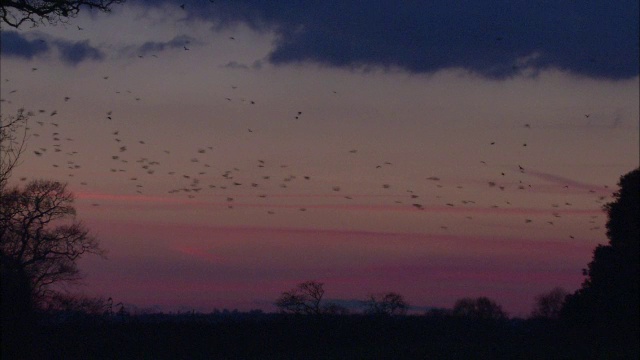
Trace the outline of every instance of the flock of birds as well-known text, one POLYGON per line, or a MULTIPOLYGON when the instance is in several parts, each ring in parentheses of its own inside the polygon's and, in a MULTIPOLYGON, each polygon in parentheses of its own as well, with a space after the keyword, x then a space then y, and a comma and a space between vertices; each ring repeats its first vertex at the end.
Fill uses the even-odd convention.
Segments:
MULTIPOLYGON (((183 165, 179 168, 166 168, 176 150, 156 147, 150 139, 132 139, 126 130, 118 129, 113 110, 109 110, 101 116, 108 123, 114 123, 109 134, 113 152, 100 157, 105 163, 105 175, 116 176, 124 185, 126 191, 137 194, 147 194, 146 185, 152 177, 165 176, 161 183, 169 186, 165 190, 169 196, 183 196, 191 200, 205 194, 222 197, 220 203, 228 209, 234 209, 246 196, 240 199, 234 194, 249 193, 261 202, 267 214, 274 215, 284 207, 270 206, 269 199, 272 194, 285 192, 289 189, 300 189, 311 185, 315 180, 314 175, 299 172, 294 164, 285 164, 266 158, 255 159, 250 172, 238 166, 222 168, 209 157, 215 150, 215 144, 190 145, 191 155, 181 161, 183 165)), ((90 181, 82 178, 84 167, 80 155, 83 151, 74 147, 74 139, 65 135, 65 120, 63 111, 39 109, 29 112, 29 143, 31 155, 46 159, 50 166, 59 170, 65 170, 69 180, 80 186, 90 186, 90 181)), ((411 189, 400 188, 381 175, 379 189, 394 200, 391 205, 418 211, 424 211, 428 205, 422 200, 427 194, 411 189)), ((497 170, 497 178, 486 183, 488 188, 498 191, 527 191, 536 185, 526 180, 526 165, 514 163, 512 170, 497 170), (507 177, 511 177, 509 181, 501 181, 507 177)), ((489 206, 493 208, 506 207, 513 205, 510 201, 500 204, 479 204, 475 199, 443 199, 436 191, 451 184, 444 185, 440 176, 424 176, 423 181, 432 185, 431 202, 435 198, 442 207, 458 207, 489 206)), ((340 183, 326 186, 326 193, 341 201, 353 202, 365 197, 346 191, 340 183)), ((553 226, 562 215, 562 208, 572 207, 571 202, 559 201, 550 205, 550 218, 544 220, 546 225, 553 226)), ((601 188, 585 190, 594 195, 594 201, 600 206, 608 201, 601 188)), ((129 96, 132 101, 140 102, 143 98, 128 89, 115 94, 129 96)), ((377 170, 395 166, 393 161, 381 160, 372 166, 377 170)), ((598 215, 589 215, 590 230, 600 230, 598 215)), ((304 122, 303 109, 290 113, 292 119, 304 122)), ((11 104, 11 98, 18 90, 13 88, 1 102, 11 104)), ((345 156, 357 157, 359 153, 357 147, 346 151, 345 156)), ((61 95, 60 100, 63 104, 74 102, 73 97, 61 95)), ((298 206, 297 211, 306 211, 314 205, 298 206)), ((257 105, 255 100, 241 99, 247 105, 257 105)), ((492 147, 498 146, 496 141, 490 141, 485 146, 492 147)), ((4 78, 4 88, 11 85, 10 79, 4 78)), ((530 218, 523 218, 526 225, 535 221, 530 218)), ((234 96, 228 96, 225 101, 235 101, 234 96)), ((527 123, 522 126, 527 129, 533 128, 531 124, 527 123)), ((255 135, 254 129, 247 128, 246 132, 255 135)), ((524 149, 529 145, 526 140, 521 142, 524 149)), ((100 78, 108 82, 110 77, 105 75, 100 78)), ((184 51, 189 51, 188 43, 184 43, 184 51)), ((94 202, 92 206, 100 206, 100 202, 94 202)), ((465 219, 472 220, 473 216, 467 215, 465 219)), ((231 85, 230 92, 238 88, 231 85)), ((591 114, 584 114, 584 118, 589 118, 591 114)), ((40 70, 33 66, 32 72, 40 70)), ((23 182, 28 177, 20 177, 23 182)), ((448 226, 441 226, 445 231, 448 226)), ((459 189, 463 187, 452 185, 459 189)))

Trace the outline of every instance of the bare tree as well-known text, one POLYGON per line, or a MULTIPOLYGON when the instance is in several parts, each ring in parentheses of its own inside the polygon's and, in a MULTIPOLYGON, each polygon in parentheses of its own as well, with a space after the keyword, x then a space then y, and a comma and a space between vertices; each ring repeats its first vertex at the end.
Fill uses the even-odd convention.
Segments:
POLYGON ((569 293, 561 287, 557 287, 547 293, 536 295, 534 308, 531 314, 531 317, 536 318, 558 319, 559 317, 566 298, 569 293))
POLYGON ((53 293, 52 285, 58 283, 73 282, 80 278, 77 262, 80 257, 87 253, 103 256, 105 252, 100 248, 97 240, 89 234, 85 226, 75 219, 76 210, 73 206, 73 194, 68 191, 65 184, 48 180, 38 180, 29 182, 24 189, 15 188, 2 192, 0 199, 0 255, 15 267, 15 271, 25 275, 30 281, 33 300, 37 303, 44 300, 53 293))
POLYGON ((407 312, 409 305, 404 299, 402 295, 392 292, 388 292, 388 293, 376 295, 370 295, 368 299, 362 303, 366 306, 365 313, 375 315, 403 315, 407 312))
POLYGON ((502 320, 507 318, 507 314, 503 311, 501 306, 491 299, 484 297, 477 298, 465 298, 461 299, 456 302, 452 311, 452 315, 456 316, 476 319, 495 320, 502 320))
POLYGON ((28 136, 28 120, 31 114, 23 109, 18 109, 16 116, 9 116, 3 117, 0 113, 0 193, 5 188, 14 168, 19 165, 21 155, 26 149, 26 143, 28 136))
POLYGON ((313 314, 318 315, 323 313, 323 309, 321 306, 321 301, 324 294, 323 283, 312 281, 308 281, 297 285, 297 287, 287 292, 283 292, 279 298, 276 301, 275 305, 283 312, 298 314, 313 314))
POLYGON ((74 295, 62 293, 56 293, 48 302, 45 310, 51 312, 76 313, 88 315, 112 315, 112 302, 111 298, 107 299, 97 297, 89 297, 82 295, 74 295))
POLYGON ((77 15, 81 8, 95 9, 102 12, 110 12, 112 4, 121 4, 125 0, 0 0, 0 20, 10 26, 16 28, 20 27, 24 23, 31 23, 32 27, 41 24, 49 24, 53 25, 66 22, 77 15))
POLYGON ((330 302, 322 306, 322 311, 324 314, 333 315, 348 315, 350 314, 350 310, 346 307, 338 304, 334 302, 330 302))

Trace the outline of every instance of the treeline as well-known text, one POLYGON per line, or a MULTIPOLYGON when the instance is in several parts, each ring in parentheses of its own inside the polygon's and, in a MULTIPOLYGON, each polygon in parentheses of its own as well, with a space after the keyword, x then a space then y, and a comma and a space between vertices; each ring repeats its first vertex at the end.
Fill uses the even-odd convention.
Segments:
MULTIPOLYGON (((546 301, 539 301, 528 319, 509 318, 494 301, 483 297, 460 299, 449 309, 431 309, 425 312, 409 314, 403 311, 371 311, 385 309, 385 301, 398 300, 397 297, 375 295, 363 302, 361 311, 334 311, 334 304, 318 302, 318 307, 307 311, 293 311, 281 308, 279 312, 216 310, 208 314, 189 311, 174 313, 133 313, 120 303, 116 304, 110 299, 63 297, 47 308, 34 313, 29 326, 11 349, 3 340, 3 358, 12 359, 294 359, 426 359, 580 359, 584 358, 609 359, 636 359, 638 344, 609 341, 607 336, 588 337, 589 329, 581 329, 561 316, 552 316, 555 312, 539 313, 550 309, 546 301)), ((295 287, 297 296, 302 296, 301 288, 324 289, 319 282, 305 282, 295 287)), ((557 289, 537 299, 548 299, 559 294, 557 289)), ((280 307, 283 296, 292 294, 288 290, 275 301, 280 307)))
POLYGON ((337 315, 333 314, 311 315, 255 312, 245 313, 232 311, 207 314, 190 313, 130 315, 125 314, 72 316, 40 319, 29 334, 29 346, 21 349, 19 356, 2 358, 64 359, 328 359, 340 358, 375 359, 419 359, 430 358, 447 359, 580 358, 589 351, 579 346, 569 346, 557 321, 483 319, 441 314, 386 316, 366 314, 337 315))

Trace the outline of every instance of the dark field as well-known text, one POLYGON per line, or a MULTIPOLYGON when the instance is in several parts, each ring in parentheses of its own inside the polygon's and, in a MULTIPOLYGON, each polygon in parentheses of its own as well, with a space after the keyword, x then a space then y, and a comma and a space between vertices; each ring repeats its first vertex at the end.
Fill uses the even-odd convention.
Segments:
POLYGON ((3 343, 3 358, 64 359, 591 359, 638 358, 638 341, 621 339, 601 341, 578 331, 566 328, 560 323, 548 320, 522 320, 516 319, 500 321, 467 319, 454 317, 404 316, 324 315, 320 317, 295 315, 255 313, 203 314, 152 315, 117 317, 78 316, 74 318, 40 320, 38 325, 17 343, 3 343))

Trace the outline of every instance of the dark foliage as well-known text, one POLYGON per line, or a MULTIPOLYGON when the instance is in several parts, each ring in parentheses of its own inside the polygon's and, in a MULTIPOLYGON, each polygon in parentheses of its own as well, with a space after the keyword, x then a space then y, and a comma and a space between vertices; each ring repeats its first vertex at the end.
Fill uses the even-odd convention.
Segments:
POLYGON ((640 302, 639 298, 640 256, 640 168, 622 176, 619 183, 620 189, 614 194, 615 200, 603 208, 608 212, 607 233, 609 244, 597 246, 593 253, 593 259, 584 271, 587 277, 582 286, 576 293, 568 297, 566 304, 562 311, 562 316, 578 340, 585 342, 585 346, 592 346, 595 352, 608 352, 616 348, 619 356, 638 358, 640 354, 640 302))
POLYGON ((507 319, 507 314, 503 311, 501 306, 494 301, 485 297, 480 297, 478 298, 464 298, 457 301, 454 306, 452 313, 454 316, 474 319, 495 320, 503 320, 507 319))
POLYGON ((559 319, 561 311, 567 297, 569 295, 567 291, 559 287, 557 287, 546 293, 536 296, 534 308, 530 316, 534 318, 559 319))

